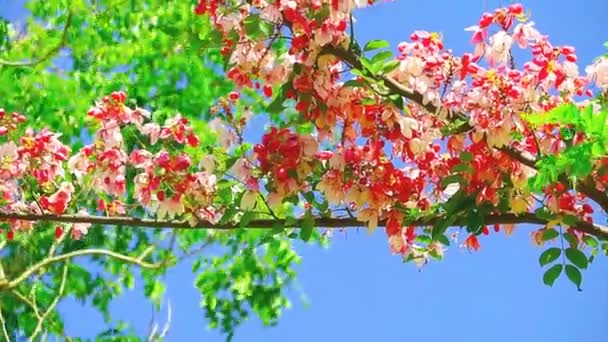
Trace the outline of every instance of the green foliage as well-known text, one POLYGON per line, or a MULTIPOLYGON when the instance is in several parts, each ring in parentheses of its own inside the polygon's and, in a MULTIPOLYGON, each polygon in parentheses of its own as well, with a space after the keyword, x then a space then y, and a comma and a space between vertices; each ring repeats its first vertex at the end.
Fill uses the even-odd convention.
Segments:
MULTIPOLYGON (((25 4, 31 15, 27 19, 27 35, 17 36, 8 20, 0 18, 0 95, 4 109, 25 114, 33 128, 46 127, 63 133, 62 140, 77 148, 91 139, 85 127, 95 128, 87 117, 87 110, 104 94, 123 89, 128 95, 130 104, 147 108, 159 123, 178 112, 189 119, 195 132, 201 139, 201 147, 185 151, 197 162, 207 153, 213 153, 220 170, 227 170, 237 159, 229 160, 215 148, 216 135, 207 125, 210 108, 233 89, 233 85, 219 70, 226 62, 221 54, 222 38, 207 21, 192 12, 192 1, 58 0, 30 0, 25 4)), ((245 231, 220 233, 215 235, 202 231, 176 231, 91 227, 86 239, 76 241, 69 238, 55 239, 55 225, 38 225, 34 234, 21 234, 8 245, 4 234, 0 235, 1 264, 0 269, 0 308, 9 331, 17 334, 77 338, 64 329, 64 319, 52 302, 70 296, 95 308, 103 315, 108 327, 97 338, 112 341, 141 341, 126 322, 115 322, 109 309, 111 301, 141 281, 145 294, 158 310, 163 299, 165 288, 162 276, 171 266, 194 257, 193 273, 198 273, 196 285, 201 292, 203 309, 212 327, 219 328, 229 336, 250 314, 255 314, 266 324, 274 324, 288 303, 284 291, 295 276, 292 266, 300 260, 283 230, 271 236, 245 231), (37 270, 12 289, 2 288, 2 279, 14 279, 30 269, 37 270), (84 253, 38 268, 38 262, 71 254, 84 253), (93 250, 109 251, 133 261, 88 252, 93 250), (211 254, 206 251, 212 245, 222 250, 223 254, 211 254), (64 287, 60 292, 64 264, 67 270, 64 287), (38 315, 48 311, 48 315, 42 321, 38 315)), ((269 24, 253 16, 248 19, 247 30, 249 35, 270 35, 274 29, 269 24)), ((98 194, 78 191, 78 203, 95 211, 98 194)), ((250 109, 257 114, 263 112, 259 94, 251 92, 244 94, 251 102, 250 109)), ((230 190, 217 198, 225 205, 236 206, 230 190)), ((129 146, 144 144, 126 132, 124 139, 129 146)), ((235 108, 237 119, 248 104, 244 102, 235 108)), ((245 145, 233 155, 237 157, 252 147, 245 145)), ((235 182, 226 182, 225 188, 235 186, 235 182)), ((278 40, 275 48, 284 49, 278 40)))
POLYGON ((596 113, 593 108, 600 103, 594 102, 582 108, 570 103, 561 105, 546 113, 522 116, 533 126, 551 124, 560 125, 559 133, 567 144, 566 148, 558 154, 544 156, 537 163, 539 173, 529 181, 533 191, 540 191, 548 183, 556 182, 559 176, 565 174, 574 179, 581 179, 591 174, 594 160, 604 157, 608 148, 608 126, 605 122, 608 118, 608 108, 601 106, 600 111, 596 113), (584 141, 576 144, 571 144, 576 133, 585 135, 584 141))

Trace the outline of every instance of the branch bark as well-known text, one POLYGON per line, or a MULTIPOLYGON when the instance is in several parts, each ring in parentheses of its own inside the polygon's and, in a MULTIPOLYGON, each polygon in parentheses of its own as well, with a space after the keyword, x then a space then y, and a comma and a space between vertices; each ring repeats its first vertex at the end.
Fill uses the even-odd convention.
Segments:
MULTIPOLYGON (((70 223, 86 223, 102 225, 118 225, 132 227, 178 229, 197 229, 232 230, 240 228, 239 224, 230 223, 224 224, 214 224, 202 221, 192 225, 185 221, 169 221, 119 216, 113 217, 95 216, 37 214, 12 214, 0 213, 0 220, 12 219, 28 221, 40 221, 70 223)), ((528 224, 545 225, 548 221, 539 218, 533 213, 527 213, 519 215, 508 213, 487 215, 483 221, 488 225, 497 224, 528 224)), ((324 228, 358 228, 365 227, 365 223, 353 218, 315 218, 315 227, 324 228)), ((279 219, 259 219, 248 222, 246 227, 252 229, 274 229, 277 224, 293 228, 302 227, 304 219, 289 220, 279 219)), ((142 266, 141 259, 132 258, 104 250, 82 250, 47 259, 57 261, 77 256, 81 254, 103 254, 142 266)), ((608 238, 608 228, 580 221, 575 229, 599 237, 608 238)), ((407 224, 414 226, 432 226, 442 221, 443 217, 435 215, 422 217, 407 224)), ((465 226, 467 223, 465 219, 455 221, 452 226, 465 226)), ((384 226, 385 222, 381 221, 378 226, 384 226)), ((148 267, 153 264, 147 264, 148 267)))

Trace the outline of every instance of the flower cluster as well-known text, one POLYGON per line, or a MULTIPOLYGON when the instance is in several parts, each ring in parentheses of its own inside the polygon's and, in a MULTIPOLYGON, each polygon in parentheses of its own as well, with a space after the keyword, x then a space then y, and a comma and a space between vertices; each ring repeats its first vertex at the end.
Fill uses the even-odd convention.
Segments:
MULTIPOLYGON (((318 142, 340 140, 335 152, 323 155, 326 168, 316 187, 332 205, 348 204, 357 218, 373 227, 381 220, 385 220, 392 250, 405 254, 413 253, 416 228, 402 226, 398 207, 424 211, 448 198, 455 191, 447 191, 441 180, 456 175, 462 179, 459 191, 475 198, 477 205, 492 205, 498 213, 499 202, 506 200, 512 213, 519 214, 533 209, 533 198, 527 184, 537 171, 512 157, 507 151, 513 151, 523 157, 557 154, 565 148, 562 135, 550 125, 532 126, 522 118, 521 113, 549 111, 561 104, 573 102, 575 97, 592 95, 589 85, 608 87, 608 60, 603 58, 587 68, 587 76, 579 75, 575 49, 569 46, 555 46, 529 22, 522 5, 516 4, 483 14, 478 24, 467 29, 472 32, 473 51, 457 56, 445 48, 439 34, 418 30, 410 36, 410 41, 400 43, 394 60, 387 61, 386 65, 395 65, 380 76, 396 83, 406 101, 405 110, 379 94, 386 90, 373 84, 354 87, 341 79, 342 71, 360 57, 352 51, 347 29, 349 16, 354 8, 374 4, 366 1, 262 1, 245 2, 227 13, 217 1, 212 7, 202 0, 197 8, 197 14, 210 13, 202 8, 213 8, 211 18, 228 43, 223 50, 229 61, 227 74, 238 87, 253 87, 258 81, 274 88, 290 80, 281 96, 294 101, 296 111, 315 124, 318 142), (248 36, 247 25, 253 20, 269 23, 273 28, 270 36, 248 36), (531 59, 518 69, 512 56, 513 45, 530 51, 531 59), (266 43, 268 39, 275 40, 284 32, 292 33, 286 50, 274 49, 266 43), (449 132, 455 119, 463 120, 471 128, 457 133, 449 132)), ((296 138, 289 144, 289 134, 275 129, 255 151, 263 173, 271 172, 271 181, 277 184, 292 184, 280 195, 287 196, 297 189, 297 176, 290 177, 290 170, 296 169, 296 138), (272 159, 272 151, 286 157, 272 159)), ((554 212, 578 214, 590 221, 589 210, 581 196, 562 194, 559 200, 569 205, 555 206, 556 197, 545 196, 542 203, 554 212)), ((470 236, 464 244, 475 249, 479 248, 477 236, 470 236)), ((240 164, 242 172, 253 169, 249 161, 240 164)), ((438 253, 437 246, 429 246, 425 253, 438 253)), ((366 78, 356 77, 357 82, 364 83, 366 78)), ((360 70, 364 75, 371 70, 360 70)))
MULTIPOLYGON (((455 195, 488 214, 527 215, 539 206, 554 214, 574 216, 591 223, 593 210, 582 193, 551 180, 541 191, 528 185, 538 172, 535 157, 558 155, 570 146, 584 143, 588 133, 578 131, 567 141, 556 123, 531 124, 521 113, 544 112, 575 101, 577 96, 590 96, 592 85, 608 89, 608 60, 603 57, 587 68, 587 76, 579 74, 574 47, 553 45, 528 21, 522 5, 516 4, 483 15, 472 31, 472 52, 457 56, 445 47, 439 34, 419 30, 397 46, 395 56, 385 51, 369 59, 362 57, 348 34, 349 18, 354 8, 372 5, 374 1, 275 1, 255 0, 230 7, 221 0, 199 1, 195 13, 209 16, 222 36, 227 64, 226 74, 238 88, 213 109, 209 128, 219 133, 219 155, 240 151, 228 173, 217 167, 227 161, 212 154, 195 154, 201 143, 189 120, 178 114, 162 123, 154 122, 147 110, 126 106, 126 93, 118 91, 105 97, 87 112, 97 128, 93 142, 74 153, 60 141, 60 135, 46 130, 20 132, 23 115, 0 112, 0 138, 7 140, 0 147, 0 209, 3 213, 72 214, 85 215, 95 209, 109 216, 133 214, 137 208, 158 219, 219 222, 224 214, 253 210, 260 195, 265 197, 271 210, 301 195, 306 199, 305 209, 310 211, 321 195, 333 210, 342 209, 372 229, 384 223, 391 251, 424 262, 429 255, 443 255, 441 242, 420 243, 429 231, 421 217, 427 214, 450 216, 447 205, 455 195), (233 110, 242 99, 238 91, 248 87, 279 103, 289 101, 304 120, 313 125, 313 133, 303 134, 291 128, 271 127, 250 152, 240 144, 249 113, 233 116, 233 110), (518 70, 512 52, 514 44, 530 52, 530 59, 518 70), (97 209, 81 207, 82 196, 96 196, 97 209), (289 32, 285 48, 272 44, 289 32), (346 83, 343 76, 348 66, 356 76, 346 83), (230 203, 240 195, 240 203, 230 203)), ((592 161, 591 176, 600 181, 587 186, 603 192, 608 186, 608 163, 605 158, 592 161)), ((475 250, 480 247, 479 234, 491 235, 492 230, 481 223, 464 241, 464 245, 475 250)), ((30 223, 12 219, 10 231, 31 229, 30 223)), ((87 224, 68 227, 76 239, 87 232, 87 224)), ((512 232, 512 225, 495 225, 493 231, 512 232)), ((596 110, 587 101, 576 106, 596 110)), ((55 233, 60 237, 65 230, 60 226, 55 233)), ((572 234, 582 241, 584 237, 580 232, 572 234)))
MULTIPOLYGON (((132 206, 144 208, 160 219, 181 216, 186 213, 190 214, 192 223, 202 220, 217 222, 221 215, 213 207, 216 179, 215 175, 194 167, 190 156, 181 151, 175 149, 175 145, 199 147, 199 139, 192 130, 187 119, 178 114, 166 121, 164 125, 146 121, 150 119, 150 113, 140 108, 132 109, 125 105, 126 93, 119 91, 105 97, 87 113, 99 124, 92 144, 84 146, 70 157, 71 150, 59 141, 60 135, 44 130, 37 132, 27 129, 16 145, 12 140, 0 145, 0 164, 1 187, 4 193, 1 211, 7 212, 62 215, 71 213, 86 216, 91 208, 78 208, 79 195, 93 192, 98 198, 98 210, 109 216, 130 214, 132 206), (161 143, 160 151, 154 154, 145 148, 149 146, 127 146, 123 135, 125 131, 143 138, 148 136, 150 146, 161 143), (129 194, 138 202, 129 207, 125 202, 129 194), (129 167, 137 172, 132 179, 126 179, 129 167), (128 185, 133 184, 134 191, 129 191, 128 185)), ((69 228, 74 239, 86 234, 89 224, 75 224, 69 228)), ((12 219, 10 231, 30 229, 33 224, 12 219)), ((23 116, 14 113, 13 117, 20 123, 25 121, 23 116)), ((56 231, 60 237, 65 228, 60 227, 56 231)), ((13 124, 12 129, 17 130, 17 126, 13 124)))

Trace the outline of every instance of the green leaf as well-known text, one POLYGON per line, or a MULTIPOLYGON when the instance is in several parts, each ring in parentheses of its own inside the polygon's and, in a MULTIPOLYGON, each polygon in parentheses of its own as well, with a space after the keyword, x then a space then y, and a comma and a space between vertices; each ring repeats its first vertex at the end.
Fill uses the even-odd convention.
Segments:
POLYGON ((544 273, 543 280, 544 284, 551 287, 554 283, 561 273, 563 269, 563 265, 561 264, 556 264, 550 268, 544 273))
POLYGON ((390 45, 388 41, 384 40, 371 40, 365 45, 364 50, 365 52, 374 50, 379 49, 387 48, 391 46, 390 45))
POLYGON ((582 275, 579 269, 572 265, 568 264, 565 267, 565 272, 568 278, 572 283, 576 285, 578 290, 581 291, 582 275))
POLYGON ((559 234, 555 229, 551 228, 550 229, 546 229, 542 234, 542 241, 549 241, 558 237, 559 235, 559 234))
POLYGON ((460 163, 452 167, 451 170, 453 172, 465 172, 470 170, 470 166, 464 163, 460 163))
POLYGON ((562 218, 563 223, 568 226, 573 226, 577 225, 579 221, 577 217, 573 215, 571 215, 567 214, 569 215, 564 215, 562 218))
POLYGON ((555 214, 554 214, 543 207, 544 208, 539 208, 535 210, 535 214, 538 218, 549 221, 555 218, 555 214))
POLYGON ((441 186, 445 187, 453 183, 460 183, 464 180, 462 176, 457 174, 455 175, 451 175, 446 177, 441 180, 441 186))
POLYGON ((363 87, 366 85, 365 83, 358 80, 350 80, 346 82, 345 82, 343 86, 346 87, 354 87, 352 88, 359 87, 363 87))
POLYGON ((256 214, 253 212, 245 212, 242 216, 239 224, 241 228, 247 228, 248 224, 252 221, 256 214))
POLYGON ((571 245, 577 245, 578 243, 578 239, 574 236, 571 234, 567 232, 566 232, 562 234, 562 235, 567 242, 571 245))
POLYGON ((474 157, 472 153, 467 151, 465 151, 460 154, 460 159, 465 162, 469 162, 473 160, 473 156, 474 157))
POLYGON ((588 266, 588 260, 586 256, 583 252, 578 249, 574 248, 567 248, 565 251, 566 258, 576 266, 581 269, 586 269, 588 266))
POLYGON ((383 74, 387 74, 391 72, 397 68, 400 64, 401 62, 398 60, 390 60, 392 61, 387 61, 382 68, 382 72, 383 74))
POLYGON ((134 287, 134 283, 135 283, 133 275, 131 272, 126 272, 125 276, 124 277, 124 285, 129 289, 133 289, 134 287))
POLYGON ((361 57, 360 60, 361 64, 364 68, 364 70, 372 71, 373 69, 371 61, 365 57, 361 57))
POLYGON ((467 224, 466 228, 469 233, 476 234, 476 235, 481 233, 484 223, 483 215, 477 210, 471 210, 467 216, 467 224))
POLYGON ((165 285, 161 282, 158 280, 154 280, 151 285, 151 287, 148 283, 146 287, 145 285, 145 293, 150 299, 157 309, 160 309, 160 303, 163 295, 165 291, 165 285))
POLYGON ((309 210, 307 212, 304 217, 300 231, 300 238, 304 241, 309 241, 312 235, 314 228, 314 224, 315 222, 313 217, 309 210))
POLYGON ((598 246, 598 241, 594 238, 590 236, 586 235, 583 238, 584 243, 588 246, 592 247, 593 248, 597 248, 598 246))
POLYGON ((245 22, 244 20, 246 34, 253 38, 260 38, 269 37, 272 33, 274 27, 273 24, 268 22, 264 20, 257 14, 253 14, 246 17, 245 22))
POLYGON ((546 265, 556 260, 561 254, 561 249, 559 248, 553 247, 546 250, 541 254, 539 258, 539 262, 541 267, 546 265))
POLYGON ((384 61, 392 57, 393 53, 390 51, 382 51, 372 57, 371 62, 374 66, 374 68, 376 71, 382 68, 384 64, 384 61), (378 64, 382 63, 382 65, 378 64))

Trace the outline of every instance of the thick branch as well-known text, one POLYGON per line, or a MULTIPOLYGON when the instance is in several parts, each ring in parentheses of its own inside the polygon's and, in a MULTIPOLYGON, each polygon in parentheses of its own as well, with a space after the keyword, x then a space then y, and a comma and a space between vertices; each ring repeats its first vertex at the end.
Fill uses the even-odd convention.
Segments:
MULTIPOLYGON (((13 219, 29 221, 41 221, 71 223, 86 223, 102 225, 115 225, 137 227, 179 229, 199 229, 230 230, 239 228, 240 224, 213 224, 202 221, 192 225, 184 221, 165 221, 128 217, 80 216, 76 215, 26 214, 12 214, 0 213, 0 220, 13 219)), ((485 224, 535 224, 542 225, 548 222, 537 217, 532 213, 517 215, 508 213, 488 215, 484 219, 485 224)), ((326 228, 352 228, 365 227, 365 223, 353 218, 315 218, 315 227, 326 228)), ((278 224, 287 227, 302 227, 304 219, 286 221, 281 219, 260 219, 250 221, 246 226, 247 228, 272 229, 278 224)), ((580 221, 576 229, 594 236, 608 238, 608 228, 580 221)), ((407 224, 414 226, 432 226, 442 221, 443 217, 435 215, 420 218, 407 224)), ((115 256, 108 251, 102 250, 81 250, 86 254, 104 254, 130 262, 132 258, 122 255, 115 256)), ((77 252, 74 252, 45 260, 53 260, 57 261, 74 256, 78 256, 77 252)), ((455 221, 452 226, 463 226, 467 224, 465 219, 455 221)), ((385 222, 380 222, 379 226, 384 226, 385 222)))
POLYGON ((60 42, 55 46, 46 52, 45 54, 38 58, 30 61, 21 62, 9 61, 0 59, 0 66, 15 67, 35 66, 48 60, 54 56, 67 44, 68 36, 68 31, 72 23, 73 18, 73 14, 72 10, 69 10, 65 25, 64 26, 61 37, 60 42))

